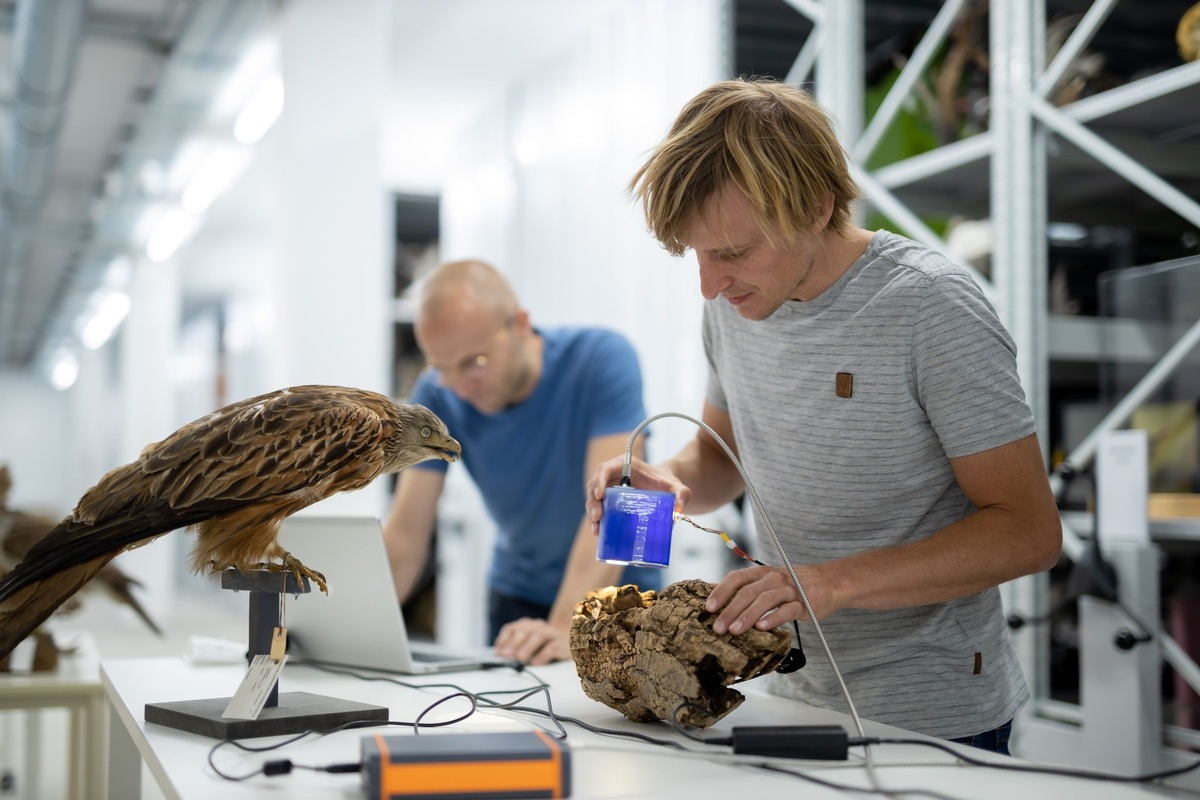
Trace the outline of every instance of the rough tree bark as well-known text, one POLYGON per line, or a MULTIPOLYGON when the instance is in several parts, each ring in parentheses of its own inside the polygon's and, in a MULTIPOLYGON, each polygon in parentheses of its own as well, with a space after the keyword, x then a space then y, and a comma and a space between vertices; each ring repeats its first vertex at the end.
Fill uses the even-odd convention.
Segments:
POLYGON ((570 633, 570 645, 584 693, 638 722, 673 718, 682 725, 704 728, 711 725, 742 704, 744 696, 729 685, 771 672, 781 663, 791 648, 790 636, 782 629, 763 631, 753 629, 736 636, 715 634, 711 628, 716 615, 705 610, 704 604, 713 585, 701 580, 685 580, 667 586, 659 593, 638 591, 636 586, 609 587, 589 594, 576 608, 570 633))

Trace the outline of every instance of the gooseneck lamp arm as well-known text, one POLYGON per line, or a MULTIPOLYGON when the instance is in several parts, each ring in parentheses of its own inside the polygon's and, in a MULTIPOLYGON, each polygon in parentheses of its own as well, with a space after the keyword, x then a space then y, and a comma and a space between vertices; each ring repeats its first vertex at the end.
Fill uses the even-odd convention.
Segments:
POLYGON ((631 486, 632 452, 636 438, 647 425, 660 419, 674 417, 692 422, 711 436, 723 450, 742 478, 747 494, 764 525, 771 541, 778 554, 782 567, 786 569, 829 661, 859 735, 865 736, 860 718, 805 591, 753 484, 740 461, 730 447, 715 430, 701 420, 680 412, 663 412, 647 418, 632 431, 626 449, 621 479, 621 486, 631 486))

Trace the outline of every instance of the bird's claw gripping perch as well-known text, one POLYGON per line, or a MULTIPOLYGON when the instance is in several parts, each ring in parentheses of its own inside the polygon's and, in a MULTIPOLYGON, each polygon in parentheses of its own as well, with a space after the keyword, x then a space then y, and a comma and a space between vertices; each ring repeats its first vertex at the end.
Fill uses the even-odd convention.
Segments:
POLYGON ((269 570, 274 572, 287 571, 291 572, 295 578, 298 585, 303 585, 303 578, 306 577, 315 582, 323 593, 328 595, 327 583, 323 574, 308 567, 290 554, 285 554, 281 563, 270 563, 263 565, 269 570))

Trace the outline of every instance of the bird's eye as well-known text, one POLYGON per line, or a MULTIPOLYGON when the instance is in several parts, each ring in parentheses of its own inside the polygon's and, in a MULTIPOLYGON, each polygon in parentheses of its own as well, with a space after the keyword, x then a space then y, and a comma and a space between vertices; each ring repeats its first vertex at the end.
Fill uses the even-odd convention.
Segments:
POLYGON ((430 427, 425 426, 421 428, 420 433, 423 438, 427 438, 431 435, 432 431, 430 427))

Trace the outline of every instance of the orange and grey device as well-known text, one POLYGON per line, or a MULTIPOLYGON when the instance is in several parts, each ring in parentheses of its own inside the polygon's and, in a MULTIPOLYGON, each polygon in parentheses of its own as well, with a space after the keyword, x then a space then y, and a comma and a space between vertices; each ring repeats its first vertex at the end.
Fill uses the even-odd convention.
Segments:
POLYGON ((566 798, 570 793, 570 752, 566 745, 539 730, 519 732, 458 733, 386 736, 381 734, 362 738, 362 774, 366 797, 370 800, 466 800, 474 798, 521 797, 566 798))

